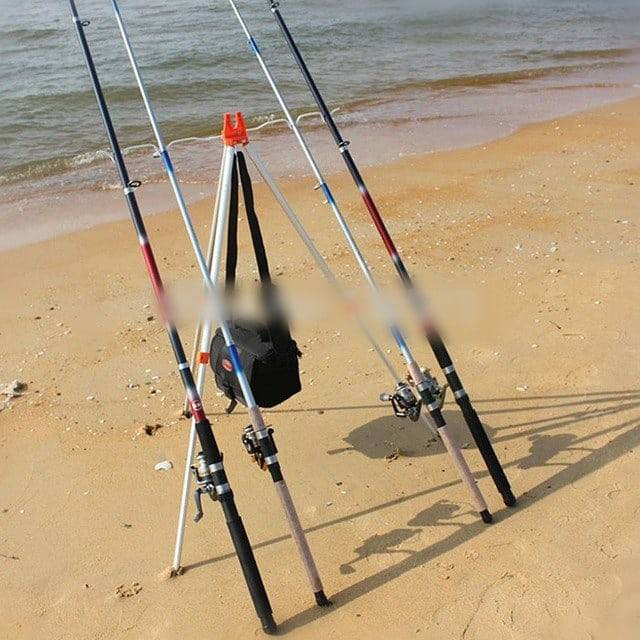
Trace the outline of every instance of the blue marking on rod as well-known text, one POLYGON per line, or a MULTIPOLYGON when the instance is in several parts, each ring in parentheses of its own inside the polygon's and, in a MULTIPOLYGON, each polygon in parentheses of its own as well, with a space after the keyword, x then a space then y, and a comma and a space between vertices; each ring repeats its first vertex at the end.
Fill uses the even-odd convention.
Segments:
POLYGON ((249 43, 252 50, 256 55, 260 55, 260 50, 257 43, 253 37, 252 35, 249 39, 249 43))
POLYGON ((227 348, 236 376, 240 375, 244 375, 244 370, 239 357, 239 354, 235 345, 231 345, 226 347, 227 348))
POLYGON ((173 166, 167 150, 163 150, 160 154, 164 165, 167 172, 172 173, 173 175, 174 171, 173 166))
POLYGON ((391 326, 390 330, 393 336, 399 347, 402 351, 406 351, 407 345, 403 336, 400 331, 396 326, 391 326))
POLYGON ((327 184, 323 182, 320 186, 329 204, 334 205, 335 205, 335 200, 327 184))

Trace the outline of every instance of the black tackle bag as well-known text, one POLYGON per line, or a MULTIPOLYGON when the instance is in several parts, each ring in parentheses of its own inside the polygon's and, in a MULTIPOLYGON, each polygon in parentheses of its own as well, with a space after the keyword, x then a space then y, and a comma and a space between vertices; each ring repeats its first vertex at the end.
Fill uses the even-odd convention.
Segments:
MULTIPOLYGON (((225 294, 230 298, 235 287, 238 252, 238 174, 242 185, 245 208, 260 279, 260 293, 266 318, 264 322, 234 318, 229 318, 229 328, 258 407, 271 408, 283 402, 301 390, 299 367, 300 352, 290 333, 289 327, 279 302, 277 289, 271 280, 266 252, 258 219, 255 211, 252 187, 244 155, 238 151, 233 167, 227 241, 225 294)), ((219 327, 212 340, 210 350, 210 363, 214 373, 216 385, 232 401, 227 411, 231 412, 238 402, 246 403, 235 373, 221 329, 219 327)))

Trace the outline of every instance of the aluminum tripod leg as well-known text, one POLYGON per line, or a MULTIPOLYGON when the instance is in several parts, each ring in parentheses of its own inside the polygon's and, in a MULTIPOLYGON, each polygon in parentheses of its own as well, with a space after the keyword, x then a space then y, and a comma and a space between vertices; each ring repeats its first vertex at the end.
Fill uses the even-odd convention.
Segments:
MULTIPOLYGON (((224 236, 229 207, 231 183, 231 176, 234 159, 234 151, 225 145, 220 172, 219 182, 214 209, 207 258, 212 281, 217 282, 219 274, 224 236)), ((191 468, 196 438, 195 422, 192 420, 186 457, 174 553, 172 565, 172 575, 178 575, 181 570, 181 560, 191 483, 191 468)), ((194 362, 191 370, 196 372, 196 386, 199 394, 203 393, 206 374, 207 364, 199 361, 198 353, 208 351, 211 338, 211 318, 205 313, 198 323, 197 341, 194 345, 194 362)))
MULTIPOLYGON (((217 214, 217 210, 220 200, 222 181, 222 175, 227 155, 223 153, 219 175, 217 190, 214 202, 213 218, 211 226, 206 258, 209 272, 211 272, 212 267, 215 233, 215 223, 217 214)), ((191 370, 195 372, 199 351, 203 317, 199 317, 193 344, 191 359, 191 370)), ((188 397, 185 397, 185 402, 183 408, 183 415, 190 417, 188 397)))

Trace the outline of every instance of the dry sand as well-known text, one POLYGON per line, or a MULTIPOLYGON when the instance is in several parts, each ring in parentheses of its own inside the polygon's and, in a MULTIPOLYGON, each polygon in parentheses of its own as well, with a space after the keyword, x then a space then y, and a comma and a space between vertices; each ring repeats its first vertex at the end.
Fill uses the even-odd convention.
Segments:
MULTIPOLYGON (((473 149, 410 158, 365 172, 411 269, 427 286, 459 367, 520 499, 517 509, 504 509, 473 445, 465 452, 496 517, 490 528, 479 522, 441 446, 415 424, 394 419, 376 397, 389 386, 383 371, 351 324, 338 314, 295 327, 304 352, 304 392, 267 416, 276 428, 281 460, 334 608, 315 609, 270 480, 250 463, 239 442, 246 415, 221 416, 222 402, 210 383, 206 396, 231 478, 283 634, 290 638, 425 638, 478 640, 636 638, 640 611, 639 374, 638 242, 640 165, 640 101, 634 100, 522 129, 510 137, 473 149), (398 447, 402 455, 390 462, 384 458, 398 447)), ((150 291, 129 223, 123 220, 0 255, 0 381, 25 380, 29 389, 0 410, 0 638, 251 638, 260 635, 218 506, 210 504, 203 522, 188 525, 184 575, 170 581, 163 578, 171 556, 188 422, 178 419, 182 396, 162 327, 154 318, 150 291), (168 458, 174 469, 156 472, 153 465, 168 458), (144 425, 163 425, 150 437, 144 425)), ((260 185, 257 196, 268 227, 266 236, 286 287, 321 291, 321 279, 260 185)), ((353 284, 359 279, 334 223, 307 179, 282 184, 339 273, 353 284)), ((176 213, 151 217, 149 226, 167 280, 184 288, 199 281, 176 213)), ((338 175, 335 189, 380 279, 393 281, 391 270, 346 175, 338 175)), ((445 412, 461 445, 471 442, 451 401, 445 412)), ((194 207, 204 238, 210 202, 194 207)), ((434 364, 426 346, 413 334, 416 353, 425 364, 434 364)))

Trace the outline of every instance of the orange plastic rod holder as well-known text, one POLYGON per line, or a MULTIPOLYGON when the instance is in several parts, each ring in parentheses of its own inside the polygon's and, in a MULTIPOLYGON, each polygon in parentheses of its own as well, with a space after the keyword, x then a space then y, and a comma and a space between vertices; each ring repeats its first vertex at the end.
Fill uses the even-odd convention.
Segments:
POLYGON ((222 138, 225 145, 234 147, 240 145, 244 145, 248 144, 249 140, 247 129, 242 112, 236 112, 235 117, 235 124, 233 124, 230 112, 223 115, 223 121, 222 138))

